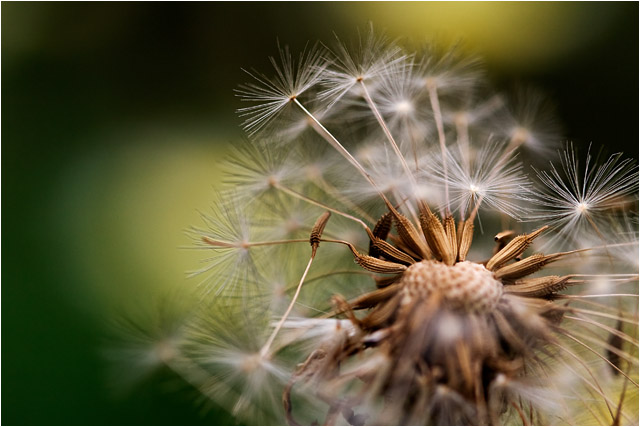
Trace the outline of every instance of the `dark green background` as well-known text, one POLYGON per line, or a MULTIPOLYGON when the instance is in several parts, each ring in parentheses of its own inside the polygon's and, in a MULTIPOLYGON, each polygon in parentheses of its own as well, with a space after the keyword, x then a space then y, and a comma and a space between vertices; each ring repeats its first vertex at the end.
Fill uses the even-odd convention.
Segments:
POLYGON ((103 355, 106 325, 119 305, 142 306, 156 287, 188 286, 181 272, 194 267, 199 255, 177 250, 187 242, 181 231, 198 220, 196 209, 206 209, 218 175, 216 164, 226 145, 242 137, 234 110, 240 106, 231 89, 245 81, 241 66, 268 70, 267 56, 276 53, 276 39, 300 49, 309 40, 331 41, 333 30, 348 38, 370 21, 391 35, 419 41, 432 36, 466 39, 468 45, 486 57, 488 70, 497 86, 508 87, 514 82, 528 82, 546 90, 555 101, 568 138, 582 144, 592 143, 638 158, 638 3, 507 4, 357 3, 143 3, 2 3, 2 424, 197 424, 234 423, 222 413, 200 411, 195 394, 164 372, 125 395, 112 388, 103 355))

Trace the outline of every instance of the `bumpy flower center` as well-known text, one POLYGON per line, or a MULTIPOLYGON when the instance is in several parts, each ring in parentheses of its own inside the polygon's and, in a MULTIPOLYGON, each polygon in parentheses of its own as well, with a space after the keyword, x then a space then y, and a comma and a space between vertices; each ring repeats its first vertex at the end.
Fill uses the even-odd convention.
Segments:
POLYGON ((404 295, 403 304, 411 303, 416 298, 424 299, 436 294, 452 309, 476 312, 486 312, 491 310, 496 304, 502 295, 503 287, 502 283, 494 278, 493 274, 480 264, 466 261, 449 266, 439 262, 427 260, 411 265, 404 273, 400 282, 404 295))

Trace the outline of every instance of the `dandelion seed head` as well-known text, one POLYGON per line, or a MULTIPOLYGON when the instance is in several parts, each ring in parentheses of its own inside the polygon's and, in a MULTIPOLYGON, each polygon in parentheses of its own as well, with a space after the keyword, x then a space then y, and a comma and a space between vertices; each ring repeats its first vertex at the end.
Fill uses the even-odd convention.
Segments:
POLYGON ((409 267, 403 275, 401 283, 405 291, 402 304, 412 304, 418 293, 427 295, 436 294, 440 295, 444 302, 454 308, 459 308, 469 312, 490 310, 496 305, 502 294, 502 283, 495 279, 490 271, 478 264, 466 261, 457 263, 454 267, 428 261, 422 261, 409 267))
POLYGON ((594 423, 632 423, 637 408, 620 399, 621 391, 607 385, 612 375, 627 387, 637 387, 637 312, 632 307, 637 289, 637 263, 626 258, 637 251, 637 198, 638 175, 635 164, 618 156, 581 162, 570 145, 561 156, 560 165, 530 173, 529 148, 542 158, 557 136, 542 98, 523 91, 521 103, 514 107, 507 96, 492 94, 477 61, 455 49, 426 48, 415 54, 369 29, 351 46, 339 41, 334 50, 308 49, 295 61, 287 48, 281 49, 273 79, 251 70, 254 81, 239 88, 238 95, 252 105, 239 110, 251 139, 230 158, 226 184, 234 190, 221 193, 211 212, 203 215, 204 226, 189 230, 195 246, 206 254, 200 273, 208 296, 185 326, 178 342, 156 340, 151 354, 168 364, 213 401, 250 423, 292 424, 473 425, 574 423, 585 409, 593 412, 594 423))

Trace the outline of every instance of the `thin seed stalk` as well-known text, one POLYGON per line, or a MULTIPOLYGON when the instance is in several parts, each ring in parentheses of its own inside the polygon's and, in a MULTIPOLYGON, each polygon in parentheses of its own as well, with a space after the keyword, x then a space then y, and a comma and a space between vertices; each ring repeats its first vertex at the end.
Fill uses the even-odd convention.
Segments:
POLYGON ((314 129, 321 136, 353 165, 372 186, 377 192, 387 206, 388 207, 393 208, 390 202, 371 177, 362 166, 326 128, 299 102, 297 98, 293 98, 292 100, 312 121, 312 125, 314 129))
POLYGON ((395 140, 392 135, 385 121, 371 97, 363 80, 358 80, 363 90, 363 95, 375 117, 390 143, 394 151, 398 157, 405 172, 411 183, 413 190, 416 186, 416 182, 410 169, 395 140))
POLYGON ((356 217, 331 207, 308 197, 296 191, 282 185, 278 183, 274 183, 274 187, 294 197, 311 204, 346 218, 356 222, 360 224, 367 232, 367 234, 371 234, 370 230, 366 223, 360 219, 356 217))
POLYGON ((265 357, 268 353, 270 348, 274 340, 293 308, 296 302, 305 279, 307 275, 315 256, 315 250, 312 256, 311 256, 309 261, 300 280, 295 293, 286 311, 265 344, 260 351, 260 356, 265 357))
POLYGON ((434 118, 436 122, 443 165, 443 170, 445 186, 446 216, 448 216, 450 212, 450 204, 448 184, 448 170, 446 154, 446 142, 445 138, 443 120, 437 92, 437 86, 434 84, 427 84, 430 100, 434 115, 434 118))

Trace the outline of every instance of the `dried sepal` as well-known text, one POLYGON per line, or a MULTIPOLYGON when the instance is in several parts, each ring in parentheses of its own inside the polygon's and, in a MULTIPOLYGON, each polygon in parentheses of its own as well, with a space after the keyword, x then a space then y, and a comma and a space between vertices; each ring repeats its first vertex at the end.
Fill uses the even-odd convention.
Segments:
POLYGON ((351 305, 354 310, 369 308, 379 303, 388 299, 394 295, 398 291, 399 285, 395 284, 367 293, 351 301, 351 305))
POLYGON ((506 230, 499 233, 494 236, 494 240, 496 243, 493 251, 493 255, 497 254, 501 250, 515 237, 515 232, 512 230, 506 230))
POLYGON ((450 253, 452 254, 453 260, 452 265, 457 259, 458 251, 458 247, 456 230, 455 219, 450 215, 445 218, 444 223, 444 227, 449 243, 450 253))
POLYGON ((335 295, 330 299, 335 306, 336 314, 345 314, 354 326, 359 329, 361 328, 361 321, 356 317, 350 304, 345 298, 340 295, 335 295))
POLYGON ((395 219, 396 227, 399 236, 402 241, 418 255, 423 259, 427 259, 429 252, 429 248, 427 248, 419 233, 412 223, 403 215, 393 208, 393 214, 395 219))
POLYGON ((558 253, 556 254, 547 255, 539 254, 534 254, 524 259, 500 268, 494 273, 495 277, 504 281, 510 281, 532 274, 540 269, 550 262, 554 261, 567 253, 558 253))
POLYGON ((548 226, 544 226, 531 233, 517 236, 501 250, 489 259, 486 265, 486 269, 493 271, 497 269, 512 259, 522 254, 534 240, 537 237, 548 228, 548 226))
POLYGON ((353 254, 357 263, 366 270, 377 273, 396 274, 404 272, 408 268, 404 265, 375 258, 368 255, 360 254, 353 245, 347 242, 345 242, 353 254))
POLYGON ((455 255, 452 253, 447 235, 440 219, 427 208, 425 208, 426 204, 422 204, 420 211, 420 224, 429 247, 438 260, 440 260, 448 265, 453 265, 455 262, 455 255))
MULTIPOLYGON (((391 229, 393 221, 393 214, 390 212, 383 214, 376 224, 372 232, 373 236, 385 241, 391 229)), ((369 249, 369 255, 375 257, 379 256, 379 252, 377 248, 375 248, 373 240, 371 239, 369 249)))
POLYGON ((387 242, 378 238, 374 238, 373 246, 378 254, 390 260, 409 265, 414 264, 415 260, 410 256, 395 247, 387 242))
POLYGON ((397 313, 397 310, 401 303, 402 297, 397 293, 393 297, 385 301, 371 310, 371 311, 361 322, 361 327, 366 330, 383 326, 397 313))
POLYGON ((505 292, 525 297, 538 298, 545 297, 557 292, 565 288, 570 277, 570 276, 546 276, 542 277, 530 278, 521 279, 514 281, 512 285, 505 286, 505 292))
POLYGON ((465 261, 467 255, 472 243, 473 237, 474 225, 472 220, 468 219, 468 220, 460 222, 458 228, 458 261, 465 261))

